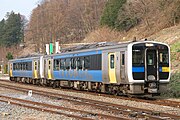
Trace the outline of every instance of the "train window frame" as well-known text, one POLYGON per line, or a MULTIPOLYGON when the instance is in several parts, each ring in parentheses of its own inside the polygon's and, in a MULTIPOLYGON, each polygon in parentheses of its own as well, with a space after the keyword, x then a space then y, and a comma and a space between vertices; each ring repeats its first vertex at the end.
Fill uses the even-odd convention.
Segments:
POLYGON ((144 66, 145 62, 145 51, 143 50, 137 49, 133 49, 132 54, 132 65, 135 66, 144 66))
POLYGON ((51 60, 49 58, 48 63, 48 70, 51 70, 51 60))
POLYGON ((71 58, 70 62, 71 60, 71 69, 76 69, 76 58, 71 58))
POLYGON ((37 64, 38 67, 38 71, 40 68, 40 61, 38 59, 37 63, 38 61, 38 66, 37 64))
POLYGON ((54 68, 53 66, 54 71, 59 71, 60 69, 60 59, 54 59, 54 68))
POLYGON ((19 70, 19 65, 20 64, 16 63, 16 70, 19 70))
POLYGON ((26 62, 24 62, 23 65, 23 70, 26 70, 26 62))
POLYGON ((85 56, 84 59, 84 69, 89 69, 90 67, 90 56, 85 56))
POLYGON ((147 63, 148 67, 150 64, 150 66, 155 65, 155 58, 154 60, 155 56, 153 53, 149 53, 147 57, 147 63), (151 61, 150 62, 150 60, 151 60, 151 61))
POLYGON ((102 55, 100 54, 94 54, 96 55, 91 55, 90 58, 90 66, 89 70, 101 70, 102 68, 102 55))
POLYGON ((16 63, 12 63, 13 68, 12 66, 13 69, 11 70, 16 70, 15 67, 16 63))
POLYGON ((115 56, 116 55, 112 54, 110 56, 110 68, 113 69, 115 68, 115 56))
POLYGON ((30 71, 32 70, 32 62, 27 62, 27 70, 30 71))
POLYGON ((34 64, 34 70, 37 70, 37 61, 35 61, 34 64))
POLYGON ((65 59, 60 59, 60 70, 64 70, 65 69, 65 65, 64 62, 65 64, 65 59))
POLYGON ((20 70, 23 70, 23 65, 24 64, 20 63, 20 70))
POLYGON ((102 54, 95 54, 97 55, 81 56, 77 57, 67 58, 60 59, 60 70, 101 70, 102 68, 102 54), (67 63, 69 67, 67 69, 67 63))
POLYGON ((21 70, 21 65, 22 64, 18 63, 18 70, 21 70))
POLYGON ((162 64, 169 64, 169 55, 168 51, 164 51, 166 52, 163 51, 161 52, 159 52, 159 63, 162 64))
POLYGON ((70 61, 71 63, 70 58, 66 58, 65 61, 65 69, 68 70, 70 69, 71 65, 70 61))
POLYGON ((79 70, 83 69, 83 65, 82 62, 83 58, 81 57, 79 57, 75 60, 77 60, 77 68, 78 70, 81 69, 79 70))
POLYGON ((124 66, 125 64, 125 53, 122 53, 121 56, 122 60, 121 58, 121 65, 124 66))

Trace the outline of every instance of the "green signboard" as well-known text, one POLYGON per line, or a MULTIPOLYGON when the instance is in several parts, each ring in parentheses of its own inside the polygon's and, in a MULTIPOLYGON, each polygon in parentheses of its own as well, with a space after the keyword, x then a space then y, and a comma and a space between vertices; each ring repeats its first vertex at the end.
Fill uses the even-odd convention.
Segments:
POLYGON ((50 54, 53 54, 53 43, 50 43, 50 54))

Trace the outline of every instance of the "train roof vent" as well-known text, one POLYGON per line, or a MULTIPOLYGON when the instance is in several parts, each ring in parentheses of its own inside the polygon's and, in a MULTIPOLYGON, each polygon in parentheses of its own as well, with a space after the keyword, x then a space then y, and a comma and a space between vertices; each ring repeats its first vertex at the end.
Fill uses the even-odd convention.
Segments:
POLYGON ((34 54, 30 54, 23 56, 17 57, 19 58, 23 58, 32 57, 36 57, 43 56, 43 54, 39 54, 35 53, 34 54))
POLYGON ((61 52, 68 52, 80 50, 87 49, 97 48, 102 47, 115 45, 119 44, 116 42, 96 42, 96 43, 81 45, 77 46, 63 49, 62 48, 61 52))

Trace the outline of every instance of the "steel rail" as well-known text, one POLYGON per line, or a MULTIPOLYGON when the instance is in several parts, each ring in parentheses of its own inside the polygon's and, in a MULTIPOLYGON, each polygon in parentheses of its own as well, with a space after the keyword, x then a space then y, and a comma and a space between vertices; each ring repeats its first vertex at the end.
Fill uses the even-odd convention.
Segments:
POLYGON ((27 100, 11 97, 0 95, 0 98, 3 98, 8 99, 6 101, 1 99, 0 101, 5 102, 12 104, 18 105, 20 106, 27 107, 29 108, 38 110, 48 112, 59 114, 65 115, 66 116, 75 118, 79 119, 88 120, 93 120, 90 118, 88 118, 75 115, 63 113, 64 112, 60 112, 56 110, 52 110, 48 109, 49 108, 61 110, 68 111, 69 113, 69 111, 73 112, 78 113, 89 115, 105 118, 113 119, 114 120, 118 120, 120 119, 125 120, 129 120, 127 119, 122 117, 118 117, 109 115, 102 114, 89 112, 75 109, 59 106, 45 103, 38 102, 27 100), (26 103, 30 104, 31 105, 23 104, 26 103), (19 101, 17 102, 16 102, 14 101, 19 101), (21 103, 17 103, 19 102, 20 102, 21 103), (36 106, 31 106, 34 105, 36 106), (47 107, 47 108, 43 108, 46 107, 47 107))
MULTIPOLYGON (((128 110, 130 109, 132 113, 133 112, 138 111, 138 113, 142 113, 143 114, 138 114, 138 117, 148 117, 152 119, 159 119, 161 117, 168 117, 175 118, 175 119, 180 117, 178 116, 166 113, 160 113, 161 116, 160 117, 158 116, 153 116, 150 114, 155 114, 150 110, 149 110, 137 108, 130 107, 117 104, 108 103, 100 101, 93 100, 82 98, 78 98, 71 96, 67 96, 62 94, 53 93, 51 92, 41 91, 33 89, 30 89, 34 91, 34 93, 46 96, 54 97, 58 99, 62 99, 70 101, 75 100, 77 101, 72 101, 80 104, 86 104, 97 107, 97 108, 105 110, 110 110, 117 113, 117 112, 125 114, 129 114, 130 112, 125 110, 129 109, 128 110), (66 98, 62 98, 65 97, 66 97, 66 98), (69 98, 68 100, 67 97, 69 98), (43 92, 45 93, 42 93, 43 92), (76 100, 77 99, 79 100, 76 100), (82 103, 83 102, 85 103, 82 103)), ((13 88, 12 89, 18 90, 21 88, 13 88)), ((22 90, 25 92, 27 92, 27 88, 26 90, 22 90)), ((26 89, 22 87, 21 89, 26 89)), ((5 88, 5 85, 4 86, 5 88)))

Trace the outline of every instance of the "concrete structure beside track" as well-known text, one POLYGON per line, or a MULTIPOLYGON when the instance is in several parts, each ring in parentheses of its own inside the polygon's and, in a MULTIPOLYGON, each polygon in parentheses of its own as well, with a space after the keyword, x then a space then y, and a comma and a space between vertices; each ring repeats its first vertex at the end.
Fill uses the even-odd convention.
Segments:
POLYGON ((7 74, 0 74, 0 79, 7 80, 9 80, 9 75, 7 74))

